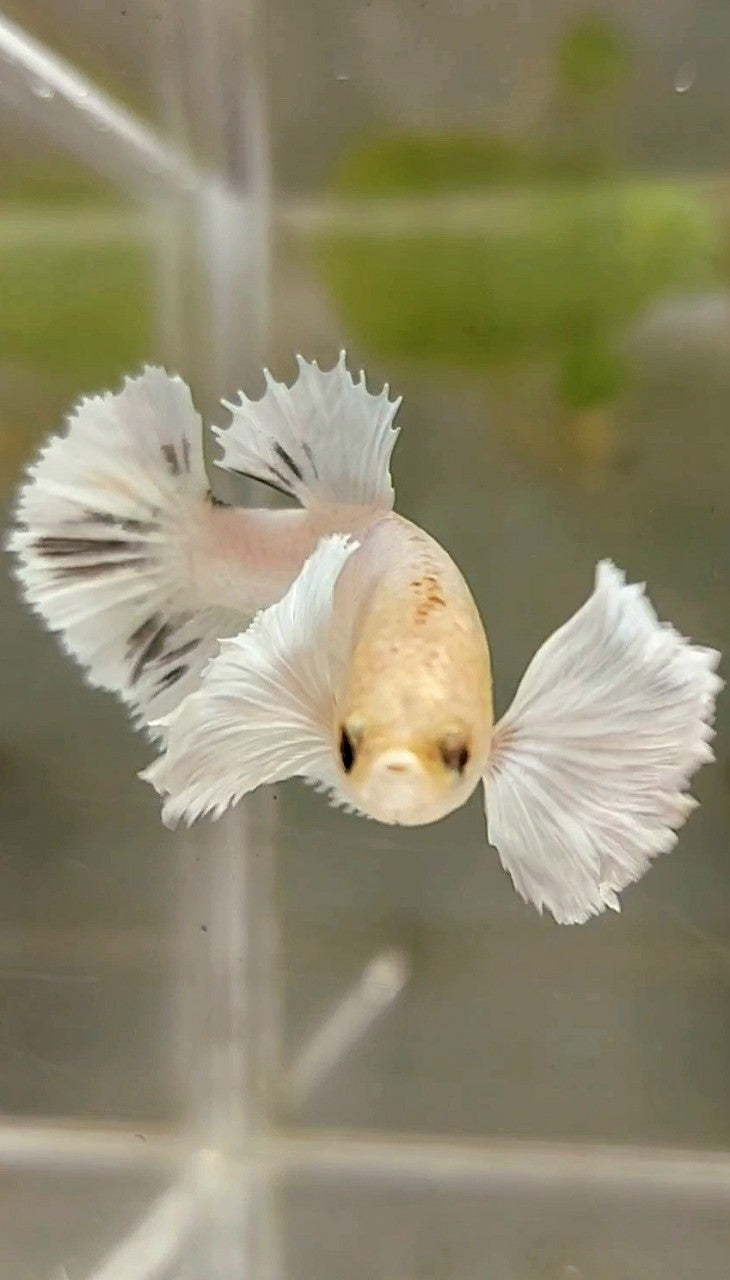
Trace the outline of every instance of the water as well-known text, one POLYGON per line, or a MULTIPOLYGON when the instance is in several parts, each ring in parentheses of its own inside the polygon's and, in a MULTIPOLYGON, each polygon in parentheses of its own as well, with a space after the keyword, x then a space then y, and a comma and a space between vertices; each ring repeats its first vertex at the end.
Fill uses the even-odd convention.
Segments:
MULTIPOLYGON (((698 777, 701 803, 674 852, 624 897, 623 915, 561 930, 522 905, 487 844, 478 799, 438 827, 396 831, 344 816, 297 782, 184 840, 160 828, 155 798, 135 777, 150 755, 108 697, 91 691, 18 603, 7 578, 0 587, 3 614, 0 967, 4 1269, 13 1280, 159 1277, 351 1280, 723 1280, 727 1274, 730 1124, 726 1003, 730 977, 727 716, 721 704, 717 765, 698 777)), ((505 708, 534 649, 588 594, 596 560, 608 554, 649 587, 658 608, 685 632, 728 651, 727 495, 730 491, 728 313, 722 252, 727 194, 723 124, 701 166, 691 166, 671 122, 678 101, 693 129, 716 119, 719 90, 699 9, 691 58, 677 52, 649 5, 605 9, 621 22, 638 68, 595 108, 594 138, 617 137, 626 155, 594 195, 544 175, 549 138, 576 140, 547 90, 550 46, 535 6, 520 6, 521 20, 469 5, 448 25, 437 5, 367 6, 348 23, 323 2, 311 17, 275 9, 268 15, 269 103, 257 91, 263 69, 253 13, 236 29, 204 3, 181 6, 178 25, 154 24, 64 4, 65 39, 53 24, 41 33, 37 6, 16 4, 12 16, 86 67, 93 49, 106 94, 99 135, 96 86, 76 77, 71 117, 39 91, 37 60, 26 78, 13 43, 13 116, 0 114, 0 128, 25 128, 32 145, 20 195, 0 209, 0 244, 5 244, 0 437, 6 500, 21 466, 81 391, 111 385, 143 359, 164 359, 187 375, 213 418, 218 396, 257 389, 261 363, 290 379, 296 350, 328 363, 345 342, 356 365, 405 395, 394 467, 399 508, 443 541, 465 572, 489 627, 499 708, 505 708), (489 152, 511 176, 463 191, 464 148, 442 148, 435 177, 416 177, 412 130, 453 130, 467 108, 474 122, 540 121, 538 157, 489 152), (396 193, 385 153, 361 157, 362 132, 386 118, 413 170, 396 193), (112 108, 122 79, 127 97, 158 102, 152 125, 112 108), (48 170, 76 188, 50 207, 35 185, 48 170), (567 296, 579 305, 590 344, 565 323, 567 296), (546 254, 545 218, 567 252, 567 266, 546 254), (77 192, 89 165, 104 175, 100 193, 77 192), (506 80, 484 76, 485 49, 506 80), (392 287, 373 285, 386 257, 392 287), (646 84, 665 88, 647 108, 646 84)), ((599 67, 622 68, 617 46, 596 33, 599 67)))

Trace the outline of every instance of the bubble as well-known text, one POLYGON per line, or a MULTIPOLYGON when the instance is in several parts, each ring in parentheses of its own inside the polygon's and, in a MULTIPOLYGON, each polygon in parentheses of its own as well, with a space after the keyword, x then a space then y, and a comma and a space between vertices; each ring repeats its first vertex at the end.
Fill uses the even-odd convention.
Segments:
POLYGON ((55 98, 55 90, 45 81, 40 80, 32 82, 30 87, 33 94, 40 99, 49 100, 55 98))
POLYGON ((681 94, 687 92, 694 84, 696 77, 696 64, 692 61, 687 61, 679 66, 674 76, 673 85, 676 92, 681 94))

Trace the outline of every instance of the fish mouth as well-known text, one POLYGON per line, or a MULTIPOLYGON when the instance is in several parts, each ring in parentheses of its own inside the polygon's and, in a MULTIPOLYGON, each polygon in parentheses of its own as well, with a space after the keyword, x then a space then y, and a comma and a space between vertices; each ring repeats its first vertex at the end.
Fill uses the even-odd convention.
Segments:
POLYGON ((366 743, 357 760, 352 774, 346 779, 344 789, 363 812, 383 824, 408 827, 425 825, 438 821, 459 807, 467 800, 477 784, 479 773, 474 767, 460 774, 456 769, 446 767, 441 758, 423 754, 415 744, 406 743, 381 745, 376 749, 366 743))
POLYGON ((381 820, 396 823, 408 822, 410 815, 422 808, 426 792, 430 790, 426 774, 418 755, 412 750, 405 748, 393 748, 382 752, 371 763, 364 788, 364 795, 373 812, 384 815, 381 820))
POLYGON ((462 802, 450 776, 434 777, 416 752, 407 748, 392 748, 383 752, 372 762, 362 789, 362 796, 368 811, 378 820, 390 825, 413 826, 424 825, 443 816, 462 802))

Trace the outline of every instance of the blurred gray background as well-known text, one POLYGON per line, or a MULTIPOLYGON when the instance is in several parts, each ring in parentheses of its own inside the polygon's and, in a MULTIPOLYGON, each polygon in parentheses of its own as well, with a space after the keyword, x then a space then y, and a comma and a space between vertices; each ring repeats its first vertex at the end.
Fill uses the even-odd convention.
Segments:
MULTIPOLYGON (((257 13, 256 56, 266 92, 272 186, 270 316, 264 354, 277 376, 293 377, 294 350, 328 363, 344 343, 356 364, 405 395, 394 468, 399 510, 435 534, 461 566, 483 613, 492 645, 498 710, 505 708, 534 649, 590 592, 595 561, 607 555, 648 586, 659 612, 696 640, 729 650, 730 285, 730 8, 717 0, 589 4, 415 0, 271 0, 257 13), (372 209, 386 209, 380 229, 369 229, 372 209)), ((406 951, 412 974, 400 999, 287 1122, 336 1128, 725 1150, 730 1142, 730 925, 728 715, 721 699, 716 765, 697 777, 700 805, 674 851, 623 897, 623 914, 561 929, 519 902, 486 841, 480 800, 430 829, 392 830, 342 815, 297 783, 277 789, 275 842, 282 943, 284 1055, 288 1060, 382 946, 406 951)), ((175 1121, 182 1103, 172 1015, 178 960, 175 897, 180 858, 206 857, 206 834, 185 848, 160 826, 155 796, 135 777, 150 756, 110 697, 91 690, 24 608, 8 572, 0 581, 3 657, 0 667, 0 1109, 12 1115, 155 1124, 175 1121)), ((0 63, 0 486, 7 514, 23 467, 79 394, 113 385, 144 359, 172 359, 211 405, 211 387, 169 332, 159 304, 160 225, 147 206, 3 98, 0 63)), ((247 172, 225 96, 197 111, 190 6, 127 0, 15 0, 2 10, 206 164, 246 185, 247 172)), ((542 1206, 530 1245, 517 1218, 493 1253, 494 1276, 624 1280, 725 1276, 730 1240, 721 1219, 689 1217, 678 1236, 707 1244, 682 1251, 660 1222, 608 1246, 595 1222, 576 1254, 545 1241, 562 1211, 542 1206)), ((405 1209, 398 1228, 406 1243, 444 1214, 431 1246, 361 1262, 354 1244, 298 1256, 292 1276, 484 1276, 479 1206, 405 1209)), ((335 1220, 387 1231, 388 1197, 348 1205, 344 1186, 336 1207, 311 1190, 293 1194, 292 1231, 323 1240, 335 1220)), ((242 324, 220 395, 259 387, 242 324)), ((492 1230, 510 1217, 493 1204, 492 1230)), ((237 16, 221 4, 221 32, 237 16)))

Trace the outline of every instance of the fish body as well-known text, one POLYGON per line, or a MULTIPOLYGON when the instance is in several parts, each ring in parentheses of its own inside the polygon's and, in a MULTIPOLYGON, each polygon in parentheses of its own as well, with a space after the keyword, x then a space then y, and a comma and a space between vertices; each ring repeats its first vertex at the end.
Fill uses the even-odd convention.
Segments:
POLYGON ((419 825, 435 821, 462 804, 476 787, 488 760, 492 723, 492 691, 488 643, 476 605, 456 564, 431 536, 392 512, 375 521, 364 535, 360 546, 344 566, 334 593, 334 641, 343 657, 333 722, 339 754, 352 757, 340 783, 355 805, 383 822, 419 825))
POLYGON ((212 499, 203 460, 202 423, 183 381, 153 367, 126 381, 120 392, 81 401, 63 434, 50 439, 22 486, 11 546, 26 598, 96 685, 114 691, 158 743, 159 755, 143 775, 160 792, 167 823, 218 815, 259 786, 298 776, 328 793, 332 802, 388 824, 419 825, 442 819, 483 785, 489 837, 521 896, 562 923, 576 923, 619 905, 618 893, 646 872, 653 857, 670 848, 694 804, 687 788, 696 769, 710 759, 719 654, 691 643, 657 618, 645 595, 607 561, 598 566, 593 595, 536 653, 505 716, 494 725, 489 645, 477 606, 457 565, 430 535, 395 513, 389 460, 398 434, 394 421, 400 402, 351 378, 343 356, 329 372, 299 358, 299 376, 290 388, 267 377, 262 399, 228 404, 229 425, 213 429, 222 451, 218 466, 279 488, 299 504, 292 510, 230 508, 212 499))

